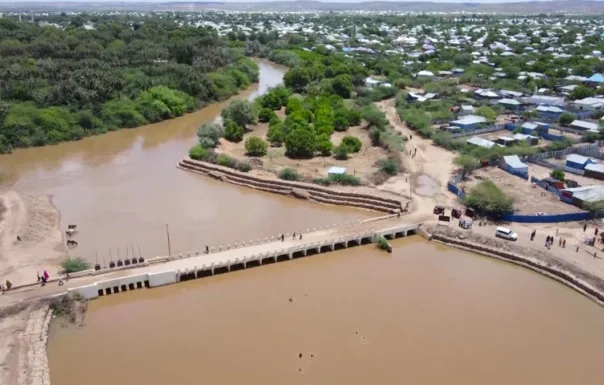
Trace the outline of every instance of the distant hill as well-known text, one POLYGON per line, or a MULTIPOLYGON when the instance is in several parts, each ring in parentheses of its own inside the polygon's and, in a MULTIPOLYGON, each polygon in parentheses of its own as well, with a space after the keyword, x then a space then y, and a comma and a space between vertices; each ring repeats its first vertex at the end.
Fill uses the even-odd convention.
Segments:
POLYGON ((196 2, 192 1, 182 2, 147 3, 135 2, 59 2, 20 2, 0 3, 0 10, 47 11, 118 10, 160 11, 161 10, 190 11, 217 10, 290 12, 319 11, 375 11, 422 12, 455 12, 459 11, 472 12, 517 13, 521 14, 548 13, 604 14, 604 1, 573 0, 563 1, 538 1, 491 3, 477 3, 473 2, 461 3, 446 2, 442 3, 416 1, 406 2, 397 2, 381 1, 352 3, 311 1, 313 0, 302 0, 300 1, 238 2, 196 2))

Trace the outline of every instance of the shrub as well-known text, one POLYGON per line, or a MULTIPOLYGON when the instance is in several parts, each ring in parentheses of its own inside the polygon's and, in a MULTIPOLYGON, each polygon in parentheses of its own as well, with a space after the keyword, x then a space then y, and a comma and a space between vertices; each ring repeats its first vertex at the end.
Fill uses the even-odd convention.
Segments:
POLYGON ((359 152, 362 146, 362 145, 361 141, 357 138, 352 136, 345 136, 342 141, 342 144, 348 147, 349 151, 354 153, 359 152))
POLYGON ((266 142, 260 138, 255 136, 253 136, 246 139, 245 143, 245 147, 247 155, 254 156, 262 156, 266 155, 268 146, 266 142))
POLYGON ((276 118, 277 117, 273 110, 272 110, 265 108, 260 111, 258 118, 259 121, 264 123, 269 122, 272 118, 276 118))
POLYGON ((315 140, 316 140, 314 131, 310 129, 300 128, 296 128, 288 133, 285 140, 286 154, 288 157, 297 158, 312 158, 315 150, 315 140))
POLYGON ((90 263, 82 257, 76 257, 72 258, 67 258, 60 262, 61 267, 65 273, 73 273, 86 270, 90 268, 90 263))
POLYGON ((216 147, 220 139, 224 134, 223 128, 219 125, 214 123, 204 123, 199 129, 197 134, 200 140, 200 144, 205 147, 212 148, 216 147))
POLYGON ((248 162, 242 161, 240 161, 236 163, 235 168, 240 171, 243 172, 249 172, 252 168, 251 164, 248 162))
POLYGON ((216 160, 216 164, 226 167, 233 168, 236 162, 236 160, 229 156, 225 154, 219 154, 216 160))
POLYGON ((559 169, 556 169, 552 171, 550 175, 551 177, 560 181, 564 181, 565 179, 565 175, 564 171, 559 169))
POLYGON ((249 124, 254 124, 256 119, 255 111, 254 107, 252 103, 246 100, 237 100, 232 102, 226 107, 221 111, 221 115, 224 121, 231 121, 235 122, 237 126, 244 127, 249 124))
POLYGON ((332 152, 333 146, 332 142, 327 134, 322 134, 317 137, 316 146, 316 150, 320 152, 322 156, 330 156, 332 152))
POLYGON ((302 179, 300 175, 296 170, 288 168, 285 168, 280 171, 278 175, 280 179, 291 181, 299 181, 302 179))
POLYGON ((559 118, 559 124, 564 126, 568 125, 574 121, 576 119, 576 115, 573 114, 568 112, 565 112, 561 114, 559 118))
POLYGON ((396 175, 399 171, 399 166, 396 160, 392 158, 383 158, 385 159, 380 159, 378 162, 378 166, 381 171, 389 175, 396 175))
POLYGON ((371 142, 373 146, 379 146, 381 142, 380 140, 381 136, 381 132, 383 132, 378 129, 379 128, 373 127, 369 130, 369 135, 371 142))
POLYGON ((360 124, 361 122, 361 113, 356 109, 352 109, 348 110, 348 116, 347 118, 349 126, 356 126, 360 124))
POLYGON ((224 136, 228 141, 233 142, 239 142, 243 139, 244 133, 244 129, 231 120, 225 121, 224 132, 224 136))
POLYGON ((480 213, 496 217, 513 212, 513 199, 507 196, 492 182, 487 180, 481 182, 473 188, 470 191, 465 200, 466 205, 476 210, 480 213))
POLYGON ((281 146, 285 140, 285 132, 283 122, 279 121, 271 121, 267 134, 267 139, 272 145, 277 146, 281 146))
POLYGON ((208 149, 204 147, 200 144, 198 144, 194 146, 189 150, 189 154, 190 158, 197 160, 204 160, 208 157, 208 153, 209 153, 208 149))
POLYGON ((376 239, 376 245, 379 249, 384 250, 389 250, 390 248, 390 246, 388 242, 385 237, 381 236, 378 236, 376 239))
POLYGON ((360 185, 360 179, 357 177, 353 175, 347 174, 343 173, 345 174, 330 174, 327 179, 331 182, 329 183, 344 185, 356 186, 360 185))
POLYGON ((349 148, 343 144, 339 144, 341 145, 336 146, 334 150, 334 157, 339 160, 347 160, 349 157, 349 148))

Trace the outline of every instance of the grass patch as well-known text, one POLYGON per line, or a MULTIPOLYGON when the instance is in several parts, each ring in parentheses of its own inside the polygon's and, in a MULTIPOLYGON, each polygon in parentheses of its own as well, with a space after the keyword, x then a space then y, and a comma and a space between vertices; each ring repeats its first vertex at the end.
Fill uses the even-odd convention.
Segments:
POLYGON ((86 270, 90 268, 90 263, 86 260, 81 257, 76 257, 74 258, 68 258, 62 261, 61 261, 60 265, 64 273, 73 273, 82 271, 86 270))

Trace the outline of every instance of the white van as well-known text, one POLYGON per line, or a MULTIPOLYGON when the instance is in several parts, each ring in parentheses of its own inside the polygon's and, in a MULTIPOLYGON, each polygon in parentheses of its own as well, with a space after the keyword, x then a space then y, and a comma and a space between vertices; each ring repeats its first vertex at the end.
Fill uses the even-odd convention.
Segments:
POLYGON ((517 234, 510 230, 510 229, 503 227, 497 227, 496 229, 495 236, 498 237, 509 240, 516 241, 517 239, 517 234))

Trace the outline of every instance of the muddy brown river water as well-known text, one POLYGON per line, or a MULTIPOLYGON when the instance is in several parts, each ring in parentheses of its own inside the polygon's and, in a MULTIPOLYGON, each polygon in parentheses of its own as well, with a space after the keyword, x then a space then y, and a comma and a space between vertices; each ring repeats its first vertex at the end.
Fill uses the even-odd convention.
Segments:
POLYGON ((554 281, 510 264, 436 245, 417 237, 393 241, 394 251, 390 256, 370 246, 346 250, 151 290, 129 292, 92 301, 82 329, 63 328, 58 322, 52 325, 49 342, 49 361, 53 385, 159 384, 244 384, 255 385, 310 384, 438 384, 491 385, 528 384, 535 385, 602 384, 601 363, 604 358, 604 310, 591 301, 554 281))
MULTIPOLYGON (((204 122, 216 119, 225 103, 217 103, 183 117, 134 129, 122 130, 91 138, 47 147, 19 150, 10 155, 0 156, 0 169, 5 179, 2 187, 50 194, 61 215, 62 228, 66 229, 68 223, 77 224, 80 230, 76 238, 79 244, 70 254, 84 257, 93 262, 98 258, 100 265, 134 250, 137 257, 139 246, 143 256, 150 257, 168 254, 166 223, 169 227, 172 253, 178 253, 202 249, 207 244, 216 246, 315 227, 329 225, 355 219, 373 217, 375 213, 294 201, 288 198, 237 187, 177 169, 176 164, 196 141, 197 130, 204 122)), ((260 60, 260 82, 236 97, 252 99, 268 89, 281 83, 285 68, 260 60)))
MULTIPOLYGON (((558 283, 518 267, 413 238, 393 241, 394 254, 385 254, 367 246, 151 290, 134 291, 91 301, 83 328, 64 327, 58 322, 52 323, 48 349, 52 385, 143 384, 147 385, 232 384, 262 385, 305 384, 528 384, 535 385, 602 384, 601 363, 604 359, 604 312, 601 307, 558 283)), ((131 244, 145 256, 167 255, 165 224, 169 224, 173 253, 214 245, 373 216, 369 212, 306 203, 225 184, 176 169, 175 165, 195 141, 196 130, 203 122, 215 119, 224 104, 217 104, 175 120, 49 147, 22 150, 0 158, 0 170, 5 174, 4 187, 51 194, 62 216, 62 226, 76 222, 81 229, 75 254, 100 262, 124 253, 131 244)), ((283 68, 260 61, 260 84, 239 96, 251 98, 282 81, 283 68)))

